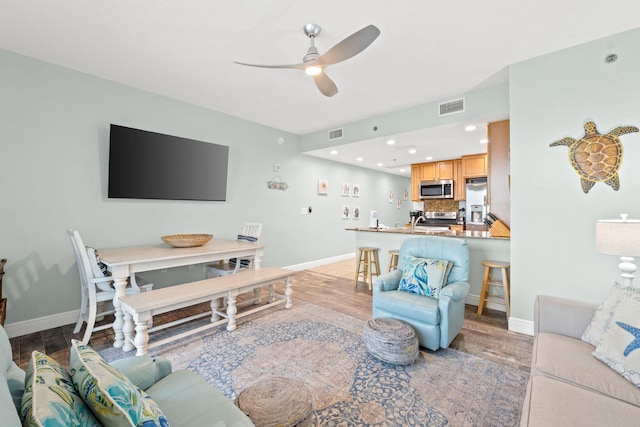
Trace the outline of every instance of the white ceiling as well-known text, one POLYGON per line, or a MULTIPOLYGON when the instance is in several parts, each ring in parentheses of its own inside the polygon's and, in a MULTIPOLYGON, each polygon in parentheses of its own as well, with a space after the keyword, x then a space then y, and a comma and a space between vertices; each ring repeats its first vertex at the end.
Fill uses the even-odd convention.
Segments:
MULTIPOLYGON (((0 0, 0 48, 29 56, 300 135, 455 96, 506 81, 508 65, 640 26, 640 3, 636 0, 540 0, 536 1, 498 0, 476 1, 390 0, 122 0, 100 1, 74 0, 0 0), (298 70, 253 68, 236 65, 234 61, 262 64, 300 63, 309 45, 301 27, 308 23, 318 23, 323 29, 315 43, 321 54, 353 32, 374 23, 382 33, 363 53, 326 69, 339 88, 339 94, 329 99, 318 92, 309 76, 298 70)), ((456 156, 451 147, 468 145, 468 152, 478 152, 478 132, 466 133, 458 127, 427 130, 415 135, 397 135, 398 146, 417 145, 417 162, 429 155, 435 158, 456 156)), ((409 164, 399 148, 389 148, 381 141, 368 141, 363 156, 376 163, 378 156, 409 164)), ((355 155, 364 148, 340 146, 342 161, 356 164, 355 155)))

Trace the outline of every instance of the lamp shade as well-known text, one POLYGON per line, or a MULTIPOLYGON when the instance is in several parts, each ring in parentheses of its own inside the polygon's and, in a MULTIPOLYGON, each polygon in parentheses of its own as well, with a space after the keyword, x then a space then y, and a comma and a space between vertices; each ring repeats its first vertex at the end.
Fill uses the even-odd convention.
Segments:
POLYGON ((623 219, 616 219, 598 220, 596 223, 596 250, 601 253, 622 256, 640 256, 640 220, 625 219, 626 215, 623 215, 623 219))

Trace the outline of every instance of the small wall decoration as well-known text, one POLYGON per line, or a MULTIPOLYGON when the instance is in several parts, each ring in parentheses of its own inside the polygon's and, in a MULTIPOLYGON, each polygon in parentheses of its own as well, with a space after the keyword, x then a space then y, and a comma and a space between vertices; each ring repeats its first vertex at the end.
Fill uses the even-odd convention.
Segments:
POLYGON ((360 185, 358 184, 353 184, 352 189, 352 196, 355 197, 359 197, 360 195, 360 185))
POLYGON ((402 204, 401 200, 399 197, 396 202, 396 205, 397 209, 400 209, 402 204))
POLYGON ((360 207, 358 206, 354 206, 352 209, 352 218, 355 220, 359 220, 360 218, 360 207))
POLYGON ((392 203, 394 198, 393 192, 391 190, 388 194, 388 203, 392 203))
POLYGON ((342 186, 342 196, 345 197, 349 197, 350 195, 350 184, 346 183, 343 183, 342 186))
POLYGON ((618 136, 639 131, 638 127, 630 126, 620 126, 603 135, 598 132, 594 122, 589 121, 584 124, 585 135, 578 139, 567 137, 550 144, 551 147, 565 145, 569 147, 569 160, 572 166, 580 177, 582 190, 586 193, 598 182, 603 182, 618 191, 620 185, 618 171, 622 162, 623 148, 618 136))
POLYGON ((288 187, 287 183, 282 180, 279 176, 275 176, 273 179, 267 182, 268 186, 269 189, 278 190, 286 190, 288 187))
POLYGON ((408 191, 406 188, 404 191, 403 198, 405 201, 408 200, 408 191))
POLYGON ((342 219, 349 219, 350 217, 351 208, 350 205, 343 205, 342 208, 342 219))
POLYGON ((323 195, 329 194, 328 193, 328 181, 324 179, 319 179, 318 182, 318 194, 323 195))

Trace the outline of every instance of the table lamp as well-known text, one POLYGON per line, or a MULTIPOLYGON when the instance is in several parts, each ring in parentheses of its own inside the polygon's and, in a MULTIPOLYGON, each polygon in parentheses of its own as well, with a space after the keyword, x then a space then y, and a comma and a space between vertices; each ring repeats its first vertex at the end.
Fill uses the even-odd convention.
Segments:
POLYGON ((631 287, 636 269, 633 256, 640 256, 640 220, 631 219, 627 219, 627 214, 621 214, 621 219, 614 219, 598 220, 596 223, 596 250, 601 253, 616 255, 620 256, 621 262, 618 266, 622 273, 623 278, 622 283, 624 287, 631 287))

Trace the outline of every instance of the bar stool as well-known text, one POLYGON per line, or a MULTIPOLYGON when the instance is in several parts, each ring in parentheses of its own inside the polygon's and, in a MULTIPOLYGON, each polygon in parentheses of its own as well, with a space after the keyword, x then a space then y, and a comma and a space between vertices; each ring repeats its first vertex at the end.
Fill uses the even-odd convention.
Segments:
POLYGON ((507 262, 485 260, 481 263, 484 267, 484 273, 483 280, 477 314, 481 317, 485 302, 490 302, 505 305, 507 320, 510 315, 510 287, 508 270, 511 265, 507 262), (493 279, 491 277, 491 269, 499 269, 501 273, 501 280, 493 279), (491 287, 502 287, 502 294, 491 292, 491 287), (490 299, 495 297, 499 299, 490 299))
POLYGON ((360 273, 362 273, 364 283, 368 285, 369 290, 372 290, 372 271, 375 266, 375 275, 380 276, 380 270, 378 256, 378 247, 359 247, 358 252, 357 265, 354 283, 354 287, 357 286, 360 273))
POLYGON ((398 260, 399 254, 399 250, 389 250, 390 259, 389 262, 389 266, 388 271, 390 272, 397 269, 398 260))

